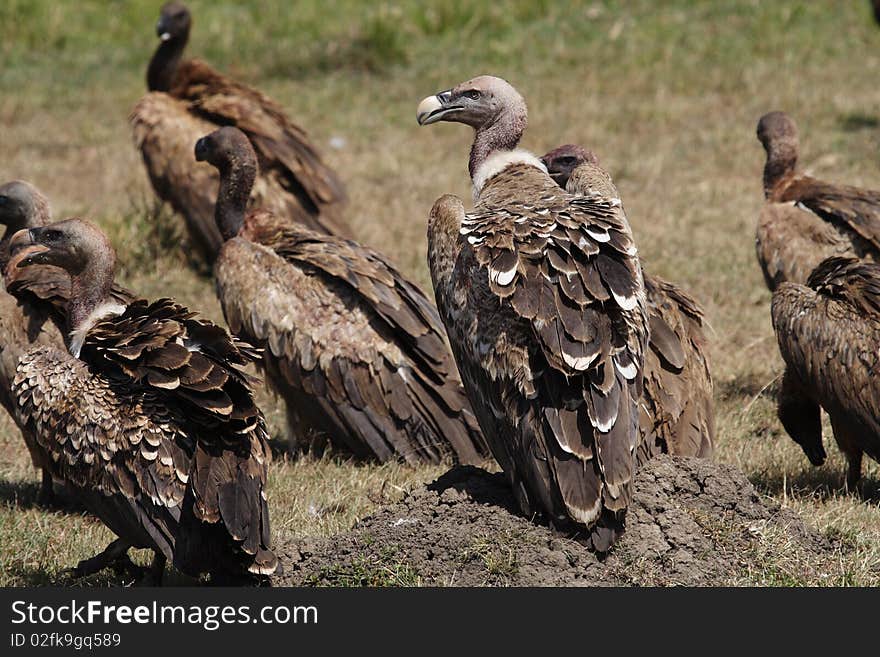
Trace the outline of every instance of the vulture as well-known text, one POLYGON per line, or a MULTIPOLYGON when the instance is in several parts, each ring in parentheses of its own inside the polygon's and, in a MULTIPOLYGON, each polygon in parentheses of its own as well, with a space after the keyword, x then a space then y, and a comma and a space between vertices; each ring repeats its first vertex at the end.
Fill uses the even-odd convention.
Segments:
POLYGON ((67 308, 68 348, 51 345, 35 347, 22 356, 11 387, 17 415, 48 455, 47 464, 54 478, 65 483, 71 494, 118 536, 100 555, 80 562, 74 573, 85 576, 110 565, 131 565, 126 553, 130 547, 151 549, 156 554, 148 576, 160 579, 167 559, 188 576, 207 574, 216 583, 261 582, 278 567, 270 546, 269 514, 265 494, 267 468, 270 458, 265 421, 253 398, 252 381, 241 369, 259 356, 253 348, 169 299, 119 301, 112 292, 116 255, 105 235, 93 224, 78 218, 19 231, 12 238, 6 280, 13 283, 22 271, 47 265, 63 269, 70 276, 67 308))
POLYGON ((813 465, 821 465, 826 457, 822 439, 820 407, 829 414, 835 440, 848 461, 846 484, 849 491, 855 491, 860 478, 863 452, 876 460, 880 460, 880 339, 880 265, 855 258, 835 256, 825 260, 810 275, 805 283, 784 282, 779 285, 772 297, 772 322, 786 368, 778 399, 778 415, 786 431, 802 448, 813 465))
POLYGON ((217 291, 226 319, 234 334, 264 349, 263 363, 270 386, 286 401, 291 447, 315 447, 326 441, 360 459, 398 459, 410 463, 437 463, 447 455, 462 463, 476 463, 488 454, 443 336, 438 314, 424 293, 380 254, 353 241, 312 231, 301 224, 287 222, 265 209, 246 211, 248 197, 258 170, 257 156, 246 136, 234 127, 223 127, 196 142, 195 158, 218 167, 220 186, 215 219, 225 240, 214 266, 217 291))
POLYGON ((476 206, 468 213, 459 197, 446 194, 435 202, 428 220, 428 259, 437 302, 466 389, 487 442, 510 483, 523 515, 543 518, 559 530, 571 531, 598 552, 606 552, 623 530, 634 472, 639 435, 638 409, 648 328, 644 285, 632 234, 619 199, 573 195, 560 188, 537 157, 517 147, 527 125, 527 107, 521 95, 504 79, 483 75, 421 100, 416 113, 419 125, 451 120, 471 126, 475 132, 468 162, 476 206))
MULTIPOLYGON (((645 354, 643 399, 640 408, 640 427, 642 435, 638 456, 639 464, 659 453, 708 458, 712 457, 715 427, 712 381, 708 361, 703 312, 698 303, 679 287, 646 271, 642 262, 642 272, 646 293, 649 329, 648 349, 645 354)), ((617 188, 592 151, 570 144, 553 149, 541 158, 552 178, 563 188, 574 195, 599 197, 609 200, 620 199, 617 188)))
MULTIPOLYGON (((60 328, 53 319, 52 311, 26 297, 18 299, 8 292, 4 287, 0 287, 0 404, 18 424, 35 468, 42 471, 42 483, 38 497, 40 503, 49 504, 53 498, 53 481, 46 462, 47 455, 37 442, 34 436, 16 416, 12 390, 12 384, 19 358, 35 346, 54 346, 63 348, 64 343, 60 328)), ((42 193, 29 183, 21 181, 13 181, 0 186, 0 225, 5 226, 5 232, 0 242, 0 272, 5 271, 9 256, 9 242, 12 235, 21 229, 43 226, 50 221, 50 211, 48 201, 42 193)), ((50 286, 55 272, 36 272, 29 282, 43 290, 48 282, 50 286)))
POLYGON ((875 261, 880 259, 880 192, 823 182, 796 171, 799 147, 797 125, 786 113, 775 111, 762 116, 757 127, 757 136, 767 155, 763 176, 765 203, 760 213, 756 234, 756 253, 768 287, 772 292, 783 281, 805 284, 811 272, 824 260, 833 256, 866 258, 875 261))
POLYGON ((257 151, 261 172, 254 184, 253 202, 284 219, 300 223, 321 233, 350 236, 351 232, 342 217, 346 193, 336 174, 324 162, 305 132, 288 118, 281 106, 258 91, 222 75, 200 60, 182 60, 192 21, 190 11, 180 2, 168 2, 163 7, 156 27, 160 42, 147 70, 148 94, 139 101, 130 117, 135 139, 156 194, 185 218, 191 241, 208 263, 213 263, 223 241, 212 217, 218 186, 218 176, 212 167, 195 162, 192 157, 192 145, 197 139, 221 126, 235 125, 247 135, 257 151))

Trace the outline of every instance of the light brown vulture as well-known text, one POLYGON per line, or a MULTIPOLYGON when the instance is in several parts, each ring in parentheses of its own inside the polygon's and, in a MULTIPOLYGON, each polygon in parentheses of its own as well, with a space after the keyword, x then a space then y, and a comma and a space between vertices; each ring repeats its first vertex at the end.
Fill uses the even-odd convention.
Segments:
POLYGON ((75 572, 83 576, 116 562, 126 563, 129 547, 153 549, 155 556, 152 574, 160 578, 167 558, 182 572, 194 576, 209 573, 213 582, 259 582, 276 569, 277 561, 270 548, 269 517, 265 494, 267 468, 270 458, 264 419, 254 401, 250 378, 240 370, 259 356, 251 347, 171 300, 119 302, 112 293, 116 254, 101 230, 87 221, 73 219, 17 232, 12 238, 7 282, 29 268, 47 265, 63 268, 70 276, 70 298, 68 303, 69 351, 53 346, 34 348, 21 359, 12 387, 17 413, 49 456, 48 465, 53 476, 119 537, 100 555, 80 563, 75 572))
POLYGON ((235 125, 247 134, 258 154, 261 173, 255 182, 252 203, 276 214, 279 218, 297 222, 322 233, 350 236, 351 232, 342 217, 346 191, 336 175, 324 162, 305 132, 288 118, 281 106, 258 91, 222 75, 200 60, 183 60, 182 56, 189 37, 192 15, 180 2, 168 2, 162 8, 156 30, 161 40, 147 71, 148 93, 135 107, 130 118, 136 142, 157 195, 185 218, 192 242, 209 264, 213 262, 223 241, 212 217, 218 186, 218 176, 213 167, 193 161, 192 146, 196 140, 220 126, 235 125))
POLYGON ((799 444, 814 465, 821 465, 825 460, 819 407, 828 411, 836 442, 848 461, 846 483, 849 490, 855 490, 861 475, 862 454, 866 453, 875 460, 880 460, 880 312, 880 265, 851 258, 833 257, 822 262, 810 275, 806 284, 782 283, 775 291, 772 302, 772 321, 786 369, 779 396, 778 414, 787 432, 799 444))
POLYGON ((783 281, 805 283, 809 275, 820 262, 831 256, 852 256, 874 260, 880 259, 880 192, 822 182, 796 171, 799 147, 796 123, 783 112, 772 112, 763 116, 758 123, 757 135, 766 152, 766 162, 763 175, 765 202, 760 214, 756 234, 756 253, 768 287, 772 291, 783 281))
POLYGON ((292 446, 305 446, 328 437, 333 445, 360 458, 438 463, 446 455, 466 464, 480 461, 487 453, 444 338, 437 313, 425 295, 380 254, 349 240, 317 233, 262 210, 246 212, 246 202, 258 167, 253 149, 242 131, 227 126, 199 140, 195 148, 196 158, 219 167, 221 182, 215 217, 226 240, 215 264, 217 292, 232 332, 265 349, 263 360, 269 383, 287 403, 292 446))
MULTIPOLYGON (((0 290, 0 404, 18 424, 35 468, 41 469, 42 481, 38 499, 43 504, 51 503, 53 496, 53 484, 51 475, 46 463, 47 456, 27 427, 17 419, 12 392, 12 384, 20 357, 34 347, 52 345, 62 348, 64 344, 60 328, 55 322, 52 310, 26 297, 17 299, 2 286, 0 290)), ((5 232, 0 242, 0 272, 5 271, 9 256, 9 242, 12 235, 20 229, 42 226, 50 221, 50 211, 47 199, 34 186, 22 181, 13 181, 0 186, 0 225, 5 226, 5 232)), ((54 279, 53 272, 34 272, 30 282, 35 285, 54 279)))
MULTIPOLYGON (((640 425, 642 436, 638 454, 640 463, 659 453, 708 458, 712 456, 715 431, 713 389, 708 360, 703 311, 695 300, 679 287, 659 277, 647 273, 642 262, 642 273, 646 291, 649 326, 649 349, 645 352, 644 393, 640 408, 640 425)), ((610 176, 600 165, 594 153, 579 146, 568 144, 550 151, 541 158, 552 178, 571 194, 597 197, 619 202, 620 195, 610 176)))
POLYGON ((443 120, 463 123, 475 129, 469 164, 476 206, 467 214, 460 198, 445 194, 434 203, 428 223, 428 258, 438 304, 467 391, 491 450, 509 479, 524 515, 542 516, 556 527, 575 530, 598 551, 607 551, 621 530, 629 501, 639 439, 638 412, 647 329, 645 293, 635 245, 621 204, 599 198, 574 196, 559 188, 537 157, 516 148, 528 122, 525 101, 511 85, 498 77, 481 76, 422 100, 416 114, 422 126, 443 120))

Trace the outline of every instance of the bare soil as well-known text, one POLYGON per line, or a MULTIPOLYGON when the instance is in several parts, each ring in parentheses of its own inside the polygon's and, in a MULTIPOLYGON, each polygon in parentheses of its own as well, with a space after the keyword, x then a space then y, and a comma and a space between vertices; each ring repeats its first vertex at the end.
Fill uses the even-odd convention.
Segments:
POLYGON ((843 546, 808 527, 796 514, 759 495, 743 474, 734 467, 698 459, 659 457, 639 471, 625 535, 609 555, 601 560, 577 541, 519 516, 504 477, 473 467, 455 467, 432 483, 362 520, 350 531, 329 538, 311 539, 276 546, 285 569, 274 585, 382 586, 387 585, 472 586, 720 585, 821 582, 823 566, 840 557, 843 546))

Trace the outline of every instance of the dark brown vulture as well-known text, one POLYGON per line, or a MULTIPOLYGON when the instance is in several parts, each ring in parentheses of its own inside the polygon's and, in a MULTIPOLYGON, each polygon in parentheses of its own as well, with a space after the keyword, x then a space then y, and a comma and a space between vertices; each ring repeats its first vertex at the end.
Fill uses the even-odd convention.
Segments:
MULTIPOLYGON (((703 312, 697 302, 676 285, 646 272, 642 262, 642 271, 646 292, 649 326, 649 348, 645 354, 643 399, 640 408, 640 425, 642 436, 638 454, 640 463, 659 453, 708 458, 712 456, 715 430, 713 388, 708 361, 703 312)), ((571 194, 604 198, 610 202, 619 202, 620 195, 610 176, 599 164, 598 158, 590 151, 575 145, 565 145, 551 151, 541 158, 552 178, 571 194)))
POLYGON ((136 145, 140 150, 156 194, 185 218, 191 239, 209 264, 213 262, 223 241, 214 222, 214 207, 218 186, 218 176, 213 167, 193 161, 192 146, 198 138, 224 125, 234 125, 241 129, 253 143, 259 157, 260 174, 255 182, 252 201, 255 206, 267 209, 282 219, 298 222, 321 233, 350 236, 351 232, 342 217, 345 200, 344 188, 334 172, 326 165, 305 132, 288 118, 281 106, 258 91, 222 75, 200 60, 181 60, 190 33, 191 17, 187 8, 178 1, 163 5, 157 27, 160 43, 150 63, 147 74, 148 93, 134 108, 131 118, 136 145))
POLYGON ((265 495, 267 467, 270 459, 264 420, 254 401, 249 377, 240 370, 259 355, 222 329, 166 298, 154 302, 138 299, 122 305, 112 293, 116 255, 103 233, 90 222, 73 219, 17 232, 12 239, 7 282, 28 268, 49 265, 62 268, 70 275, 70 298, 68 303, 69 351, 53 346, 34 348, 21 359, 12 385, 17 413, 49 456, 48 465, 53 477, 64 482, 73 495, 119 537, 100 555, 80 563, 76 572, 83 576, 113 563, 126 562, 129 547, 153 549, 155 556, 152 575, 160 578, 167 558, 182 572, 194 576, 208 573, 215 582, 261 581, 275 570, 278 563, 270 548, 269 518, 265 495))
POLYGON ((217 288, 225 316, 234 333, 266 349, 263 360, 271 387, 286 401, 292 445, 306 446, 325 437, 335 446, 360 458, 401 459, 409 463, 438 462, 446 455, 466 464, 480 461, 487 453, 444 338, 437 313, 423 292, 378 253, 351 241, 314 232, 263 210, 246 212, 247 198, 257 170, 256 156, 244 133, 228 126, 200 139, 195 148, 196 158, 219 167, 221 183, 216 210, 217 222, 226 241, 215 264, 217 288))
MULTIPOLYGON (((53 497, 53 484, 51 475, 46 463, 47 456, 27 427, 17 419, 12 392, 12 384, 20 357, 34 347, 52 345, 63 349, 64 343, 60 328, 53 319, 54 312, 28 298, 17 299, 2 286, 0 290, 0 404, 18 424, 35 468, 41 469, 42 483, 38 499, 41 503, 49 504, 53 497)), ((41 226, 51 221, 48 201, 34 186, 22 181, 13 181, 0 186, 0 225, 5 226, 5 232, 0 242, 0 272, 5 271, 9 256, 9 242, 13 234, 21 229, 41 226)), ((38 272, 34 272, 31 283, 45 282, 38 272)))
POLYGON ((848 460, 846 483, 849 490, 854 491, 861 476, 862 453, 866 453, 875 460, 880 460, 880 327, 880 265, 853 258, 832 257, 824 261, 811 273, 806 284, 782 283, 775 291, 772 302, 772 321, 786 369, 779 397, 778 414, 787 432, 799 444, 814 465, 821 465, 825 460, 820 417, 820 406, 828 412, 836 441, 848 460))
POLYGON ((852 256, 874 260, 880 259, 880 192, 822 182, 796 171, 799 147, 797 127, 793 120, 783 112, 772 112, 763 116, 758 123, 757 135, 767 154, 763 177, 765 204, 759 217, 756 235, 756 253, 768 287, 772 291, 783 281, 805 283, 812 270, 826 258, 834 256, 852 256))
POLYGON ((476 207, 467 214, 460 198, 445 194, 434 203, 428 224, 428 258, 438 304, 467 392, 492 452, 507 475, 523 512, 527 517, 542 516, 558 528, 575 529, 599 552, 608 550, 621 530, 629 501, 639 439, 638 412, 647 329, 645 293, 635 245, 621 204, 601 198, 574 196, 559 188, 537 157, 516 148, 528 122, 525 101, 509 83, 496 77, 481 76, 421 101, 416 116, 422 126, 443 120, 463 123, 475 129, 469 164, 476 207))

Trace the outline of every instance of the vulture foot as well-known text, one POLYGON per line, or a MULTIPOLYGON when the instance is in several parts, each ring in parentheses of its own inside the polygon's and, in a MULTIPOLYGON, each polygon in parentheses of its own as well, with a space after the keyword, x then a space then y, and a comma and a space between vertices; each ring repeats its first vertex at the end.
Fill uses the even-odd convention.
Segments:
POLYGON ((73 577, 77 579, 88 576, 110 567, 118 574, 129 573, 136 573, 143 570, 132 562, 127 553, 130 545, 121 539, 116 539, 102 552, 95 556, 81 561, 70 572, 73 577))

